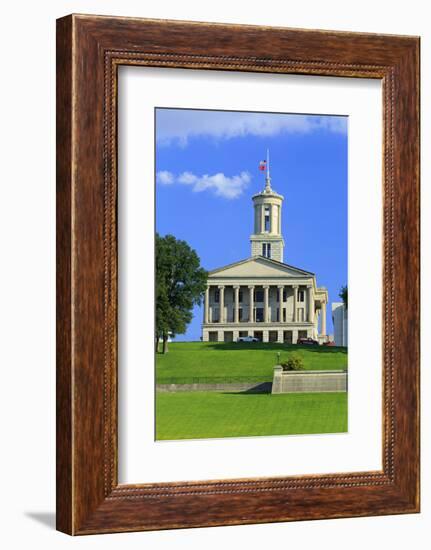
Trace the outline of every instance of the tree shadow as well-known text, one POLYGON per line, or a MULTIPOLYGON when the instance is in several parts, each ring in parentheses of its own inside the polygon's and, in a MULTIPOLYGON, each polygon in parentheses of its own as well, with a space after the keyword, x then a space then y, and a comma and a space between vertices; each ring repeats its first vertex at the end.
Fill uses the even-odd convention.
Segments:
POLYGON ((257 384, 254 386, 245 390, 231 391, 225 391, 219 392, 228 395, 236 395, 267 394, 267 395, 271 394, 272 388, 272 382, 263 382, 257 384))
POLYGON ((229 392, 220 392, 224 395, 247 396, 250 395, 258 395, 256 394, 265 395, 271 395, 271 392, 255 392, 247 390, 248 391, 229 392))

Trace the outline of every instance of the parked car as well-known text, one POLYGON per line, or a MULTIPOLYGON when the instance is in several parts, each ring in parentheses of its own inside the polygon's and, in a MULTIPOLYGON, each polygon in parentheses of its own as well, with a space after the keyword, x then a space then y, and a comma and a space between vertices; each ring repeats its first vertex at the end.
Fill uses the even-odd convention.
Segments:
POLYGON ((302 345, 319 345, 318 341, 308 337, 306 338, 300 338, 297 340, 297 344, 302 345))
POLYGON ((237 338, 237 342, 257 342, 259 341, 258 338, 257 338, 250 336, 245 336, 243 337, 239 337, 237 338))
POLYGON ((333 341, 326 341, 328 342, 324 342, 323 345, 326 346, 335 346, 335 342, 333 341))

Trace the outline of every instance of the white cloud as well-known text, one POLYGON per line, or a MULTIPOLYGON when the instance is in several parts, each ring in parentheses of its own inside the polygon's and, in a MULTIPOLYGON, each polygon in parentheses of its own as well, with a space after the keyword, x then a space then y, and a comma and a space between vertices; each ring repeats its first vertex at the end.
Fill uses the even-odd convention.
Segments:
POLYGON ((169 185, 174 183, 174 176, 171 172, 167 171, 158 171, 156 175, 156 181, 164 185, 169 185))
POLYGON ((218 173, 213 175, 206 175, 199 176, 187 171, 176 177, 170 172, 163 171, 157 173, 157 181, 163 184, 168 183, 161 178, 159 174, 169 174, 169 183, 176 183, 191 186, 193 192, 198 192, 211 191, 216 195, 228 199, 234 199, 239 197, 246 188, 251 180, 251 176, 246 172, 242 172, 238 175, 230 177, 226 176, 222 173, 218 173))
POLYGON ((199 178, 197 176, 190 172, 183 172, 178 178, 178 182, 180 183, 187 184, 185 185, 195 184, 199 178))
POLYGON ((269 137, 284 133, 291 133, 304 134, 319 131, 347 134, 347 117, 341 116, 331 116, 240 112, 218 111, 204 111, 188 109, 157 109, 157 140, 159 144, 167 145, 173 142, 181 146, 187 145, 189 138, 203 136, 212 137, 216 139, 229 139, 237 137, 254 136, 269 137))

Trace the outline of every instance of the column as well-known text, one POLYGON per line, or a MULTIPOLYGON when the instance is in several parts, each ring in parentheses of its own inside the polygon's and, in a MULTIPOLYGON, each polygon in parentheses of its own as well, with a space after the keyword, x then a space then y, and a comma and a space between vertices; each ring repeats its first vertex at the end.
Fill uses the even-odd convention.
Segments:
POLYGON ((225 322, 224 309, 224 291, 225 287, 222 285, 220 286, 218 286, 218 287, 220 291, 220 295, 219 314, 219 321, 220 323, 224 323, 225 322))
POLYGON ((206 287, 205 296, 205 301, 204 318, 204 322, 206 325, 209 321, 209 301, 210 287, 208 286, 206 287))
POLYGON ((240 287, 238 286, 234 286, 234 323, 238 323, 239 321, 239 293, 240 287))
POLYGON ((326 302, 323 301, 321 304, 321 335, 324 336, 326 335, 326 302))
POLYGON ((269 322, 269 296, 269 287, 270 286, 266 285, 264 287, 263 285, 264 291, 264 322, 267 323, 269 322))
POLYGON ((307 287, 308 291, 308 322, 313 322, 314 320, 314 300, 312 284, 307 287))
POLYGON ((278 232, 278 208, 276 204, 272 204, 271 207, 271 233, 273 234, 277 234, 278 232))
POLYGON ((279 297, 278 295, 279 301, 279 321, 280 323, 283 322, 283 295, 284 287, 283 285, 279 285, 278 287, 278 291, 279 297))
POLYGON ((278 208, 278 234, 281 235, 281 205, 279 205, 278 208))
POLYGON ((292 287, 294 292, 293 297, 294 297, 293 302, 293 322, 297 322, 297 310, 298 290, 298 285, 293 285, 293 287, 292 287))
POLYGON ((252 285, 248 287, 249 289, 249 322, 253 323, 254 321, 254 313, 253 315, 254 309, 254 286, 252 285))

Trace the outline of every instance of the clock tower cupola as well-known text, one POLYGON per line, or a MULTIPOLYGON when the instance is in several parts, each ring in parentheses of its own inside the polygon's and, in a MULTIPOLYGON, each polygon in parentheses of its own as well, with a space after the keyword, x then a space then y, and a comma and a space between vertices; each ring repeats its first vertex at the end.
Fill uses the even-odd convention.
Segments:
POLYGON ((252 256, 261 256, 283 262, 284 240, 281 231, 281 213, 284 197, 273 190, 271 186, 271 182, 269 160, 269 152, 267 152, 267 160, 260 163, 260 169, 266 171, 265 184, 263 191, 254 195, 252 198, 254 209, 254 231, 250 238, 252 256))

